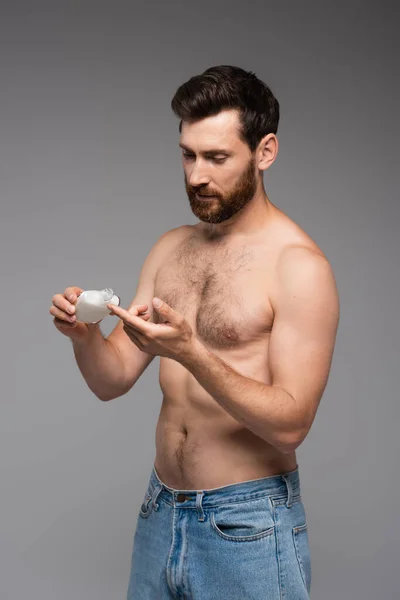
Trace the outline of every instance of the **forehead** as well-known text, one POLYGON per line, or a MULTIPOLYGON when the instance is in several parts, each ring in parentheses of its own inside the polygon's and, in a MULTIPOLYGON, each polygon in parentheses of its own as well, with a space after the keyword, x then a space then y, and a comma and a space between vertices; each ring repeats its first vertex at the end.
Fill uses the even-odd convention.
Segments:
POLYGON ((205 150, 209 147, 213 148, 219 146, 231 147, 245 144, 239 138, 239 115, 237 110, 224 110, 219 113, 191 123, 184 121, 182 123, 182 129, 180 139, 180 143, 184 144, 191 148, 205 150))

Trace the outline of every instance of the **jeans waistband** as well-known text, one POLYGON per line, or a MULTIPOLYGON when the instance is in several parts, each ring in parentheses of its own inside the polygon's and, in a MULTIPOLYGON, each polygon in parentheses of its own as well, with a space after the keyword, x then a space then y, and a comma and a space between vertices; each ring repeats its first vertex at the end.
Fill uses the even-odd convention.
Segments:
POLYGON ((220 504, 250 499, 270 495, 282 495, 286 500, 287 505, 290 506, 293 498, 300 495, 300 488, 299 465, 293 471, 227 485, 221 487, 206 489, 181 490, 169 487, 161 480, 154 465, 150 478, 148 492, 151 497, 154 506, 159 498, 171 504, 183 508, 195 508, 216 506, 220 504))

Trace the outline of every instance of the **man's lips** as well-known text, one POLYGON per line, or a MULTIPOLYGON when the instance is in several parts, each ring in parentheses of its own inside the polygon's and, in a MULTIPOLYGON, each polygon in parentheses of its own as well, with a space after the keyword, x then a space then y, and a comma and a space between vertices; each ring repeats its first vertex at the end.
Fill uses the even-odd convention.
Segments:
POLYGON ((215 197, 214 195, 210 195, 200 194, 196 193, 196 197, 201 200, 204 200, 215 197))

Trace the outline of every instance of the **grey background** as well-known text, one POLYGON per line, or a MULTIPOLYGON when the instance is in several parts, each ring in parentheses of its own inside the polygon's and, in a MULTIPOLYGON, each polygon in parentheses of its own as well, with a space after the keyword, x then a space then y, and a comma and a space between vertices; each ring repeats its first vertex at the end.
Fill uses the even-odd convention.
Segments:
MULTIPOLYGON (((132 301, 141 264, 160 233, 184 223, 195 223, 184 188, 178 141, 178 123, 169 106, 177 86, 212 65, 233 64, 253 71, 271 87, 281 104, 280 151, 276 162, 264 177, 270 199, 298 223, 322 248, 333 266, 340 294, 341 318, 330 379, 311 431, 297 452, 309 528, 313 576, 311 596, 316 600, 399 598, 399 532, 398 421, 399 296, 398 177, 399 95, 395 3, 385 2, 224 2, 220 1, 148 3, 125 2, 2 2, 0 9, 0 169, 1 203, 0 236, 2 305, 0 466, 1 470, 0 593, 2 600, 33 599, 125 599, 135 523, 155 455, 154 433, 161 401, 157 357, 130 393, 110 403, 101 403, 87 387, 74 360, 71 342, 56 330, 49 312, 52 296, 73 284, 89 290, 112 286, 126 307, 132 301)), ((101 325, 107 336, 118 321, 110 316, 101 325)))

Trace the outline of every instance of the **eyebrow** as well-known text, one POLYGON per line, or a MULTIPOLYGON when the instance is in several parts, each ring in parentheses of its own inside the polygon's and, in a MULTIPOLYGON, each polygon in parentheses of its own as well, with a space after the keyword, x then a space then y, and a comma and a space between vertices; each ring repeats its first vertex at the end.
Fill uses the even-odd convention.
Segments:
MULTIPOLYGON (((203 152, 201 152, 201 154, 206 155, 211 155, 222 154, 231 155, 231 152, 222 148, 218 149, 219 148, 214 148, 203 152)), ((187 146, 181 143, 179 143, 179 147, 190 152, 193 152, 193 150, 187 146)))

